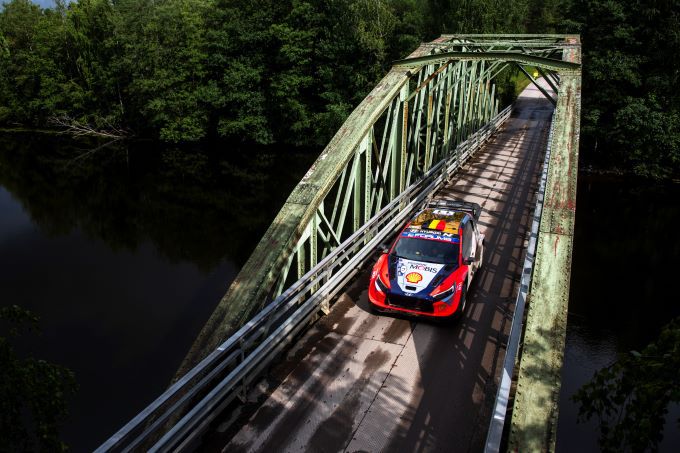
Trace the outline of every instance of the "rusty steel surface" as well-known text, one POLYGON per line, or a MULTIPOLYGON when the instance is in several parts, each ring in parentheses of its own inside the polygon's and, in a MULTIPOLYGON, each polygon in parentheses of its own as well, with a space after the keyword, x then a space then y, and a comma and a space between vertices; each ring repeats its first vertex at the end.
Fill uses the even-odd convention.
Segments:
MULTIPOLYGON (((581 91, 581 74, 561 74, 555 115, 550 158, 543 211, 540 224, 533 278, 528 297, 529 305, 523 345, 520 355, 519 373, 513 410, 509 444, 509 449, 513 451, 555 451, 558 403, 567 321, 567 311, 575 214, 581 91)), ((581 63, 580 42, 578 37, 571 37, 571 43, 575 46, 563 53, 563 60, 575 63, 581 63)))
POLYGON ((418 57, 414 57, 394 62, 395 66, 400 67, 415 67, 426 64, 439 63, 451 61, 478 60, 487 60, 515 62, 534 66, 534 67, 558 71, 568 71, 566 72, 580 71, 580 64, 531 55, 518 52, 500 52, 489 51, 485 52, 445 52, 418 57))
POLYGON ((484 209, 479 223, 486 236, 485 264, 476 277, 465 314, 458 324, 447 326, 389 316, 376 316, 369 313, 367 297, 368 271, 363 272, 323 319, 302 337, 297 346, 270 375, 269 384, 252 392, 238 422, 225 431, 218 428, 205 439, 204 449, 228 451, 479 451, 483 448, 505 351, 505 342, 509 331, 536 190, 547 139, 553 105, 532 85, 522 95, 504 129, 469 162, 435 198, 478 202, 484 209))

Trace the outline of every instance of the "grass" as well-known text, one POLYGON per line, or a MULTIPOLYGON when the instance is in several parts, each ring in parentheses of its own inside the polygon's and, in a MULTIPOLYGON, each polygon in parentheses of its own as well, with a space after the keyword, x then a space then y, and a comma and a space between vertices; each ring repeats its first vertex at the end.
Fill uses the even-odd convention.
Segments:
MULTIPOLYGON (((515 96, 518 96, 531 82, 521 71, 517 70, 511 77, 511 81, 514 83, 515 91, 515 96)), ((532 66, 526 66, 525 68, 527 72, 536 78, 540 76, 536 68, 532 66)))

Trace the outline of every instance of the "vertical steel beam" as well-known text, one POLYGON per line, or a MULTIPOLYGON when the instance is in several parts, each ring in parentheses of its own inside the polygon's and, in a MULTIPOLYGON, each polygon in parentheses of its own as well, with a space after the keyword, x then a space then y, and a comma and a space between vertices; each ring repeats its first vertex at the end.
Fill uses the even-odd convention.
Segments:
POLYGON ((298 245, 296 256, 297 254, 297 271, 298 279, 302 277, 306 272, 306 256, 305 249, 306 241, 302 241, 302 243, 298 245))
POLYGON ((471 65, 471 70, 467 92, 467 96, 464 117, 464 137, 461 139, 464 140, 470 135, 472 125, 471 124, 471 118, 473 114, 474 98, 475 91, 476 85, 476 76, 477 68, 479 63, 477 61, 473 61, 471 65))
MULTIPOLYGON (((373 174, 372 175, 371 151, 373 147, 373 134, 369 133, 366 137, 365 142, 365 149, 364 153, 365 159, 363 186, 364 190, 363 196, 364 200, 363 213, 363 222, 355 228, 355 231, 366 221, 372 217, 371 208, 371 196, 374 189, 372 182, 373 174)), ((369 239, 367 236, 366 241, 369 239)))
POLYGON ((405 169, 408 126, 408 104, 407 100, 409 93, 409 87, 406 83, 400 92, 399 99, 399 108, 395 113, 395 119, 398 119, 394 127, 394 149, 392 162, 393 166, 391 177, 391 187, 393 191, 389 200, 395 199, 397 192, 400 193, 404 190, 405 179, 405 169))
POLYGON ((317 264, 319 260, 318 251, 318 239, 319 221, 319 217, 318 212, 313 218, 310 227, 310 234, 309 245, 310 249, 309 262, 309 269, 313 268, 317 264))
POLYGON ((346 183, 348 188, 350 183, 351 175, 348 175, 348 167, 344 167, 342 172, 335 186, 337 191, 333 208, 330 221, 332 225, 335 225, 335 221, 340 211, 339 210, 342 201, 342 197, 344 193, 346 183))
POLYGON ((480 67, 480 77, 477 78, 475 85, 475 97, 473 109, 472 122, 472 126, 471 131, 476 131, 480 126, 480 101, 482 94, 482 86, 485 63, 486 62, 482 61, 479 63, 480 67))
POLYGON ((401 136, 403 125, 403 101, 400 100, 395 107, 393 121, 390 133, 390 152, 391 150, 389 165, 389 192, 388 196, 390 201, 395 198, 399 185, 400 164, 401 144, 401 136))
POLYGON ((454 88, 453 87, 453 69, 449 69, 447 73, 447 78, 448 78, 446 90, 446 96, 444 116, 443 146, 443 154, 448 155, 450 151, 450 130, 451 120, 450 116, 451 112, 451 106, 453 95, 454 88))
POLYGON ((458 109, 457 122, 457 134, 456 145, 463 141, 463 125, 465 106, 465 101, 467 93, 466 86, 467 75, 469 62, 461 62, 462 66, 461 71, 461 76, 458 83, 460 88, 460 92, 458 109))
POLYGON ((352 211, 353 217, 353 230, 356 231, 361 224, 362 204, 362 194, 363 196, 362 187, 362 174, 364 169, 362 165, 361 166, 362 157, 365 153, 361 151, 365 146, 366 139, 365 137, 357 151, 355 157, 357 164, 355 167, 353 194, 353 207, 352 211))
POLYGON ((408 122, 409 116, 409 104, 406 98, 402 104, 403 113, 402 118, 401 145, 400 154, 400 181, 399 186, 400 192, 403 191, 406 186, 406 182, 407 174, 406 175, 407 159, 408 138, 409 126, 408 122))
POLYGON ((425 172, 429 169, 431 157, 431 146, 432 130, 433 124, 434 92, 430 89, 428 96, 426 124, 425 151, 422 171, 425 172))

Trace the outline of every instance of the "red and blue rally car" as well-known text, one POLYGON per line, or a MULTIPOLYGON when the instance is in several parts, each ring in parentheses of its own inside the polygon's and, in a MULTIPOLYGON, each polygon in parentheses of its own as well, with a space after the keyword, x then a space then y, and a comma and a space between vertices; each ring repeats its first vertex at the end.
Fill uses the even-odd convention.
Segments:
POLYGON ((465 308, 466 294, 475 274, 482 264, 484 235, 479 232, 478 225, 481 208, 478 204, 458 201, 438 201, 430 204, 411 219, 395 240, 388 252, 381 255, 374 267, 371 276, 368 295, 372 311, 387 311, 438 318, 458 317, 465 308))

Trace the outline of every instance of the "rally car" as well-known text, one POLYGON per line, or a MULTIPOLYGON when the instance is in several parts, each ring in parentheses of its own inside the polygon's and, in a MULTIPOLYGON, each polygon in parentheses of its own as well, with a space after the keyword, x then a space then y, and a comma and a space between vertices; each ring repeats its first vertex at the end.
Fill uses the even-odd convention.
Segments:
POLYGON ((380 256, 373 269, 370 280, 368 293, 372 311, 381 312, 387 311, 434 318, 457 318, 465 308, 467 291, 475 275, 482 264, 484 235, 479 232, 478 223, 481 207, 477 204, 458 201, 440 201, 428 205, 411 219, 388 250, 380 256))

